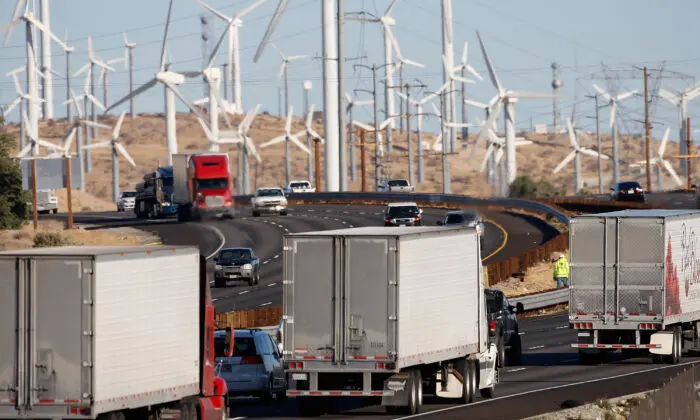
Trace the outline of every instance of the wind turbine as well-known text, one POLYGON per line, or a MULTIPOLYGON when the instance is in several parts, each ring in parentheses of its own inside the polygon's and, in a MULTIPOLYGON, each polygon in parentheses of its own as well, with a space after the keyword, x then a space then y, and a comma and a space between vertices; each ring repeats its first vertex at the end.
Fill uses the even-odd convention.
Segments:
MULTIPOLYGON (((345 19, 366 22, 382 23, 384 38, 384 55, 385 61, 384 65, 385 77, 385 107, 387 119, 391 116, 395 115, 395 109, 393 81, 393 74, 396 70, 396 65, 393 61, 392 56, 392 49, 395 53, 398 61, 403 64, 411 65, 415 67, 424 68, 423 64, 410 60, 404 58, 400 50, 399 45, 390 26, 396 25, 396 20, 390 14, 398 0, 393 0, 381 18, 366 12, 360 12, 349 16, 345 19)), ((395 123, 394 119, 390 119, 389 124, 386 128, 386 148, 387 152, 392 152, 392 131, 395 127, 395 123)))
POLYGON ((251 155, 255 157, 258 163, 262 162, 261 156, 258 153, 254 143, 248 135, 250 129, 253 121, 258 114, 261 104, 257 104, 255 108, 249 110, 245 117, 239 124, 237 131, 238 138, 242 140, 241 143, 238 156, 239 168, 238 167, 239 174, 240 186, 239 190, 243 195, 247 195, 251 193, 250 184, 250 179, 249 158, 251 155))
POLYGON ((119 196, 119 154, 133 167, 137 166, 134 161, 124 146, 119 140, 119 136, 120 132, 126 112, 123 110, 114 128, 110 139, 85 146, 86 149, 110 148, 112 153, 112 166, 113 202, 117 203, 119 196))
MULTIPOLYGON (((322 136, 315 131, 312 126, 312 120, 314 112, 315 106, 314 104, 311 104, 308 111, 307 116, 305 120, 305 130, 301 131, 295 135, 298 136, 302 134, 306 134, 307 138, 315 142, 315 151, 318 151, 319 145, 325 144, 325 141, 322 136)), ((319 167, 320 163, 320 154, 313 153, 315 154, 314 170, 317 171, 321 169, 319 167)), ((318 189, 318 181, 310 170, 308 173, 308 178, 318 189)))
MULTIPOLYGON (((679 112, 680 126, 679 139, 680 137, 680 155, 688 155, 687 143, 686 140, 688 109, 688 103, 699 96, 700 96, 700 84, 695 84, 681 91, 671 90, 667 90, 663 88, 659 89, 659 94, 669 102, 678 107, 679 112)), ((688 176, 688 169, 686 159, 681 159, 681 169, 686 179, 688 176)))
MULTIPOLYGON (((356 162, 355 139, 355 133, 353 129, 349 129, 348 143, 350 147, 350 176, 353 181, 356 177, 356 162)), ((348 117, 348 122, 353 120, 354 107, 356 106, 369 105, 374 103, 374 100, 355 100, 346 91, 345 95, 347 103, 346 110, 348 117)), ((312 171, 311 165, 309 165, 308 172, 312 171)))
POLYGON ((177 153, 176 120, 175 95, 195 114, 200 121, 200 125, 204 123, 199 112, 181 93, 177 85, 184 83, 186 77, 198 77, 202 72, 185 73, 185 74, 174 72, 169 69, 170 65, 166 65, 166 55, 167 39, 173 0, 170 0, 167 15, 165 29, 162 46, 159 70, 152 79, 116 102, 105 111, 107 112, 153 87, 159 83, 163 85, 165 96, 165 111, 166 139, 168 155, 167 158, 168 165, 172 165, 172 155, 177 153))
MULTIPOLYGON (((506 183, 508 186, 515 180, 517 173, 517 165, 515 145, 515 103, 520 99, 530 98, 535 99, 550 99, 557 95, 541 93, 506 90, 502 87, 495 70, 478 31, 477 35, 480 45, 489 73, 492 82, 497 91, 497 98, 489 111, 489 116, 476 141, 477 146, 487 135, 488 131, 493 125, 500 112, 499 106, 503 105, 505 116, 505 142, 506 164, 506 183)), ((472 154, 475 148, 472 148, 472 154)))
MULTIPOLYGON (((461 78, 465 78, 465 70, 481 81, 483 81, 483 77, 477 72, 471 64, 468 64, 468 42, 465 40, 460 63, 454 67, 454 71, 461 71, 461 78)), ((461 85, 461 94, 462 102, 461 106, 462 112, 462 123, 468 123, 468 116, 466 104, 467 97, 466 94, 466 83, 462 82, 461 85)), ((465 127, 462 133, 462 137, 465 145, 468 143, 469 133, 468 127, 465 127)))
POLYGON ((612 142, 613 176, 613 184, 616 185, 619 181, 619 152, 616 123, 616 119, 617 103, 626 99, 636 94, 638 90, 635 90, 619 94, 613 97, 610 93, 606 92, 594 83, 592 86, 597 92, 608 100, 611 107, 610 118, 610 124, 612 131, 612 142))
POLYGON ((608 157, 599 151, 589 149, 580 145, 578 138, 578 131, 574 126, 571 118, 566 120, 567 124, 567 130, 570 144, 573 150, 555 167, 552 173, 556 174, 570 162, 574 159, 574 194, 578 194, 583 187, 583 183, 581 173, 581 166, 580 155, 583 154, 596 158, 599 156, 606 161, 608 157))
MULTIPOLYGON (((35 139, 38 135, 38 120, 39 114, 37 86, 37 65, 34 34, 35 28, 41 31, 45 36, 49 36, 64 48, 69 48, 42 23, 35 18, 33 11, 29 11, 29 1, 25 0, 18 0, 15 7, 11 22, 0 28, 0 32, 7 31, 5 38, 5 45, 7 45, 14 27, 21 22, 25 22, 27 86, 26 92, 28 96, 28 116, 25 123, 28 123, 31 127, 26 128, 28 132, 31 132, 35 139)), ((36 149, 32 147, 32 153, 35 154, 36 149)))
MULTIPOLYGON (((679 186, 683 187, 684 183, 677 174, 668 160, 664 159, 664 155, 670 132, 670 128, 667 128, 665 132, 658 150, 657 155, 650 160, 650 165, 656 166, 657 182, 659 190, 663 190, 663 181, 661 171, 661 167, 663 166, 669 174, 679 186)), ((630 165, 632 167, 646 166, 647 161, 643 160, 630 165)))
MULTIPOLYGON (((495 102, 498 98, 498 94, 492 98, 488 104, 473 100, 468 99, 464 99, 463 102, 466 105, 470 105, 481 109, 485 111, 486 116, 487 120, 490 114, 490 110, 495 102)), ((487 183, 492 186, 495 183, 496 171, 495 154, 491 154, 491 158, 488 162, 487 171, 487 183)), ((486 121, 482 121, 479 117, 475 120, 477 120, 479 127, 483 127, 486 121)), ((495 133, 497 131, 495 127, 495 121, 492 127, 495 133)), ((476 148, 476 143, 471 147, 476 148)))
POLYGON ((285 127, 285 134, 272 139, 260 145, 261 148, 265 148, 283 142, 285 143, 285 177, 286 183, 289 183, 291 178, 291 154, 290 143, 294 143, 297 147, 306 153, 311 154, 310 149, 299 140, 297 136, 299 134, 292 134, 291 129, 293 114, 293 107, 289 107, 285 127))
POLYGON ((22 116, 23 121, 24 119, 24 124, 27 130, 27 134, 30 141, 19 152, 16 157, 20 159, 31 153, 31 156, 35 156, 39 154, 38 153, 39 146, 52 150, 56 151, 62 149, 57 145, 39 138, 38 134, 29 123, 28 120, 27 114, 23 109, 22 116))
MULTIPOLYGON (((104 103, 103 101, 104 106, 108 106, 108 98, 109 100, 108 91, 108 74, 109 70, 105 67, 101 67, 101 71, 99 76, 99 80, 100 80, 103 86, 103 95, 104 103)), ((116 58, 106 61, 106 65, 115 64, 123 61, 125 65, 125 69, 128 69, 127 65, 127 61, 125 57, 120 57, 116 58)))
POLYGON ((275 44, 272 44, 279 54, 281 58, 281 62, 280 71, 278 77, 278 82, 284 78, 285 104, 285 111, 290 109, 289 99, 288 82, 288 66, 289 62, 309 57, 306 55, 300 55, 286 56, 277 48, 275 44))
POLYGON ((384 147, 383 138, 380 132, 390 125, 394 117, 389 117, 376 126, 372 126, 352 119, 351 124, 360 128, 366 132, 375 133, 375 155, 374 159, 375 165, 375 179, 379 182, 385 175, 382 171, 383 167, 384 147))
MULTIPOLYGON (((137 44, 132 42, 128 41, 126 33, 123 33, 124 42, 125 50, 125 65, 126 67, 128 62, 129 76, 129 92, 133 91, 133 73, 134 69, 133 56, 133 50, 137 44)), ((132 97, 130 100, 130 115, 131 119, 135 119, 134 101, 132 97)))
POLYGON ((227 16, 201 1, 197 0, 199 4, 210 11, 218 17, 226 22, 228 27, 228 48, 227 61, 229 70, 231 73, 232 97, 235 107, 235 113, 242 113, 243 106, 242 101, 241 75, 240 68, 241 66, 239 29, 243 24, 242 18, 247 14, 263 3, 266 0, 259 0, 231 17, 227 16))

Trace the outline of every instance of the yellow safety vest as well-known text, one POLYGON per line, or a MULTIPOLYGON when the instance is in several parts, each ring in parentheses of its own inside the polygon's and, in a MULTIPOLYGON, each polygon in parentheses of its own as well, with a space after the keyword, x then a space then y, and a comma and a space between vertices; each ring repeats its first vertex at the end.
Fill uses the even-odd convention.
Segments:
POLYGON ((555 262, 554 269, 554 278, 569 278, 569 264, 565 258, 560 258, 555 262))

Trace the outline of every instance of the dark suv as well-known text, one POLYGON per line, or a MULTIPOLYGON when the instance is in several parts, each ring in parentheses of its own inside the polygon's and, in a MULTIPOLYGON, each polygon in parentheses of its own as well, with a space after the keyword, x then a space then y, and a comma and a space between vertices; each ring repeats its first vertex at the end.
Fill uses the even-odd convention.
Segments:
POLYGON ((220 251, 216 259, 215 266, 215 287, 225 287, 228 280, 233 280, 246 281, 250 287, 259 283, 260 277, 260 261, 251 248, 225 248, 220 251))
POLYGON ((611 193, 613 200, 618 201, 626 201, 645 202, 645 191, 639 183, 635 181, 619 182, 614 188, 611 188, 611 193))
POLYGON ((523 304, 519 302, 514 306, 510 305, 506 297, 500 290, 494 289, 485 289, 486 301, 488 315, 489 329, 489 341, 496 344, 498 349, 498 363, 500 367, 504 366, 507 358, 510 365, 517 365, 521 364, 522 358, 522 347, 516 313, 521 313, 524 309, 523 304))

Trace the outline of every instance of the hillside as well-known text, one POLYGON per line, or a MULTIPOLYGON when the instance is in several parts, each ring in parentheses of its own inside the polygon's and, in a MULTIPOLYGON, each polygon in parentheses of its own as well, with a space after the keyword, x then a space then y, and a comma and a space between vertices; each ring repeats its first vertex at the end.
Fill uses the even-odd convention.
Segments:
MULTIPOLYGON (((120 184, 122 189, 133 188, 145 172, 155 167, 158 161, 164 162, 166 155, 163 114, 142 114, 134 120, 126 118, 121 131, 121 139, 137 163, 137 167, 132 168, 124 160, 120 161, 120 184)), ((566 186, 568 193, 573 193, 573 162, 554 176, 551 171, 571 150, 566 137, 528 134, 528 138, 536 143, 518 148, 518 174, 546 180, 559 187, 566 186)), ((485 181, 486 174, 478 172, 486 149, 483 145, 475 153, 474 160, 468 163, 466 148, 449 157, 452 174, 452 188, 454 193, 482 196, 491 196, 491 188, 485 181)), ((284 185, 284 144, 279 144, 265 149, 258 149, 264 161, 258 165, 251 159, 251 186, 284 185)), ((87 192, 103 200, 111 201, 111 158, 109 149, 93 150, 93 171, 86 175, 87 192)), ((207 147, 206 139, 193 114, 179 113, 177 121, 179 152, 205 151, 207 147)), ((627 164, 644 158, 644 139, 621 136, 621 178, 646 182, 643 173, 637 168, 629 168, 627 164)), ((284 120, 268 115, 260 115, 254 120, 249 134, 257 145, 283 133, 284 120)), ((416 186, 419 192, 441 192, 441 154, 425 154, 425 182, 416 186)), ((407 177, 408 156, 406 151, 406 136, 396 131, 394 137, 395 150, 388 158, 391 175, 395 177, 407 177)), ((40 137, 58 144, 69 128, 65 120, 40 122, 40 137)), ((587 190, 597 192, 597 159, 582 155, 582 166, 587 190)), ((306 179, 306 155, 293 146, 293 179, 306 179)), ((373 149, 369 148, 367 153, 368 189, 373 187, 373 149)), ((357 147, 357 178, 349 182, 351 191, 360 191, 359 152, 357 147)), ((611 160, 603 161, 605 180, 610 183, 612 168, 611 160)), ((678 143, 669 142, 665 153, 668 157, 679 153, 678 143)), ((99 117, 100 122, 111 126, 116 123, 117 116, 99 117)), ((676 185, 664 171, 664 185, 666 189, 676 189, 676 185)), ((603 136, 603 152, 611 153, 610 136, 603 136)), ((236 146, 222 147, 222 151, 229 151, 234 165, 236 161, 236 146)), ((302 118, 295 118, 292 132, 303 131, 302 118)), ((323 136, 322 120, 316 120, 313 127, 323 136)), ((18 137, 18 125, 7 125, 6 129, 18 137)), ((105 140, 112 134, 106 130, 100 130, 98 137, 105 140)), ((671 159, 676 170, 680 174, 679 159, 671 159)), ((433 143, 434 134, 425 133, 425 140, 433 143)), ((658 149, 659 141, 653 141, 652 153, 658 149)), ((596 148, 594 144, 583 141, 585 147, 596 148)), ((473 130, 470 140, 471 145, 476 138, 473 130)), ((233 117, 233 123, 237 125, 240 117, 233 117)), ((367 134, 367 141, 372 142, 372 136, 367 134)), ((595 142, 595 136, 590 135, 590 141, 595 142)), ((652 179, 656 188, 655 172, 652 179)), ((222 119, 221 128, 226 127, 222 119)))

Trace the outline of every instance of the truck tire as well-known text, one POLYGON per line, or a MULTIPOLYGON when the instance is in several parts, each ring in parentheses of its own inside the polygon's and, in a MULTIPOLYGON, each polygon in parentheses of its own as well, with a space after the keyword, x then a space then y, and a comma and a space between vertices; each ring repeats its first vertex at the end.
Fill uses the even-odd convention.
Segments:
POLYGON ((506 358, 505 343, 504 344, 505 339, 502 335, 500 337, 497 344, 498 354, 497 361, 497 365, 499 368, 504 366, 506 358))
POLYGON ((396 407, 386 406, 387 414, 392 414, 397 412, 406 415, 414 415, 419 413, 422 406, 423 395, 422 382, 422 377, 420 369, 413 369, 408 372, 407 386, 409 390, 408 394, 408 402, 406 406, 396 407))
POLYGON ((180 406, 180 420, 197 420, 197 410, 195 405, 189 402, 183 402, 180 406))
POLYGON ((261 214, 257 211, 253 210, 252 213, 253 217, 259 217, 260 215, 261 214))
POLYGON ((216 279, 215 277, 215 281, 214 284, 215 288, 222 288, 226 287, 226 280, 224 279, 216 279))
POLYGON ((476 384, 476 374, 474 364, 471 360, 464 358, 460 364, 460 373, 463 379, 462 383, 463 393, 459 403, 466 404, 471 404, 474 400, 476 390, 475 382, 476 384))
POLYGON ((517 329, 512 333, 514 334, 511 338, 510 348, 508 353, 508 364, 512 366, 518 366, 522 364, 522 343, 521 338, 517 329))
POLYGON ((190 210, 188 206, 183 205, 178 207, 177 215, 178 219, 178 222, 188 222, 190 219, 190 210))
POLYGON ((667 364, 679 364, 682 359, 682 353, 683 335, 681 326, 675 326, 670 329, 673 331, 673 340, 672 353, 664 357, 667 364))
POLYGON ((52 213, 55 214, 57 214, 58 210, 57 208, 53 209, 52 208, 52 213))

